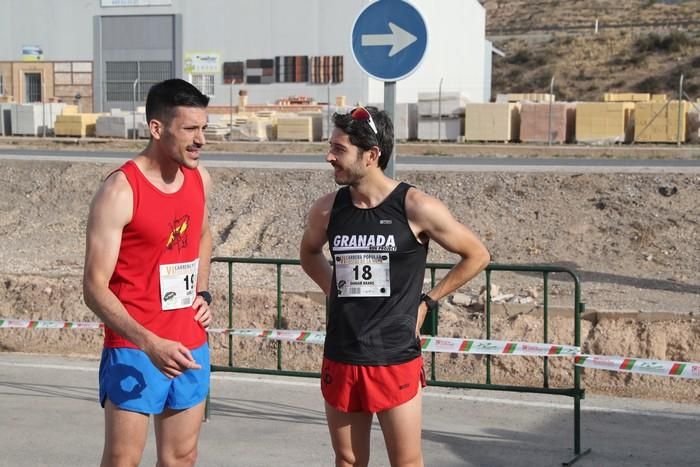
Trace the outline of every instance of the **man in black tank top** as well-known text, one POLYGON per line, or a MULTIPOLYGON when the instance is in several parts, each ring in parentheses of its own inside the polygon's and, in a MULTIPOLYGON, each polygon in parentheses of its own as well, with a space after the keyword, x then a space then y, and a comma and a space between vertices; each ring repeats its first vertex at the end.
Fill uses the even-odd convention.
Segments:
POLYGON ((301 266, 329 297, 329 310, 321 382, 328 424, 336 459, 335 466, 368 465, 370 431, 373 415, 377 413, 392 466, 422 466, 421 433, 421 386, 425 385, 418 332, 428 311, 436 309, 438 300, 460 287, 483 270, 491 259, 487 249, 469 229, 455 219, 443 203, 409 185, 387 177, 384 172, 393 150, 393 125, 386 113, 375 108, 358 107, 347 114, 334 114, 334 129, 329 141, 330 146, 326 159, 333 166, 335 182, 343 187, 316 200, 310 210, 300 248, 301 266), (429 239, 434 240, 446 250, 459 255, 461 259, 433 289, 422 294, 429 239), (327 242, 331 255, 331 265, 322 250, 327 242))

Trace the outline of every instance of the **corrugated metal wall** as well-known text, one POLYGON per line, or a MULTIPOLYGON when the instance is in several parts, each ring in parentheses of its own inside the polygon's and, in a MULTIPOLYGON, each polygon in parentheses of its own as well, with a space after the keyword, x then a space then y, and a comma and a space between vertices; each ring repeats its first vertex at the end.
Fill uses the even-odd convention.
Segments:
POLYGON ((135 105, 143 105, 149 89, 156 82, 175 77, 176 24, 174 15, 154 15, 150 16, 101 16, 99 39, 101 44, 100 71, 96 78, 100 84, 102 109, 117 108, 130 109, 135 105))

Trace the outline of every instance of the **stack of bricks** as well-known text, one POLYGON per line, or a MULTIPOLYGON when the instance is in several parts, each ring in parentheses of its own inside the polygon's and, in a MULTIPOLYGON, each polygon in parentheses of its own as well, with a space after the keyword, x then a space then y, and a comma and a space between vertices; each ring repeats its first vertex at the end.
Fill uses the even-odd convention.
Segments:
POLYGON ((103 114, 95 113, 77 113, 79 114, 67 115, 59 115, 56 120, 54 132, 56 136, 73 136, 77 137, 96 136, 96 121, 103 114))
POLYGON ((277 117, 277 140, 284 141, 305 141, 309 142, 313 140, 312 131, 312 118, 308 116, 286 115, 277 117))
POLYGON ((679 102, 678 100, 665 102, 651 102, 637 103, 635 111, 635 131, 634 140, 637 142, 684 142, 688 139, 687 124, 687 116, 690 104, 686 101, 679 102))
POLYGON ((499 103, 469 103, 465 104, 465 115, 464 138, 467 141, 491 141, 504 142, 515 141, 519 139, 520 127, 520 113, 521 103, 501 102, 499 103))
POLYGON ((541 103, 523 102, 521 109, 521 116, 520 139, 524 142, 554 142, 559 143, 572 142, 574 139, 576 117, 574 104, 557 102, 551 103, 541 103), (550 117, 550 107, 551 109, 551 120, 550 117))
POLYGON ((633 135, 632 121, 634 113, 635 104, 631 102, 622 102, 611 101, 607 102, 581 102, 576 105, 576 141, 581 142, 631 142, 633 135))

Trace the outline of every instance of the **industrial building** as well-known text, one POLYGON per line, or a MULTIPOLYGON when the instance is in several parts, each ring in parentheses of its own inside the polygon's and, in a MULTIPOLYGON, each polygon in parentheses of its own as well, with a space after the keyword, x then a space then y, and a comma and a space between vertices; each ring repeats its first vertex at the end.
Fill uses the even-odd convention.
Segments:
MULTIPOLYGON (((21 103, 60 101, 78 105, 81 112, 106 112, 113 108, 130 109, 143 105, 150 85, 166 78, 181 77, 190 81, 211 98, 211 106, 229 106, 243 89, 250 104, 271 104, 295 96, 317 102, 336 102, 337 96, 345 96, 348 103, 383 102, 384 83, 368 76, 355 61, 351 47, 351 32, 354 21, 371 0, 0 0, 0 93, 6 101, 21 103)), ((423 61, 415 72, 396 84, 396 103, 416 103, 419 93, 456 92, 472 102, 485 102, 490 100, 491 45, 485 38, 485 10, 477 0, 411 0, 421 13, 428 27, 428 43, 423 61)))

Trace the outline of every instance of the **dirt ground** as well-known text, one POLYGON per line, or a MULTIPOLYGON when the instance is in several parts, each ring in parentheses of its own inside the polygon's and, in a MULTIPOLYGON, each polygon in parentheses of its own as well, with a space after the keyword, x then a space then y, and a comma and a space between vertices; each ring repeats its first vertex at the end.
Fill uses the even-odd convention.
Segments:
MULTIPOLYGON (((402 172, 399 177, 442 199, 489 246, 494 262, 504 264, 540 263, 566 265, 580 277, 587 311, 581 326, 583 353, 700 362, 700 272, 700 176, 679 174, 473 173, 402 172)), ((81 285, 85 225, 89 202, 101 179, 116 166, 110 164, 32 161, 30 157, 23 161, 3 160, 0 184, 0 318, 96 321, 82 300, 81 285)), ((336 188, 328 170, 290 170, 210 168, 214 183, 210 204, 215 256, 296 258, 306 212, 315 198, 336 188)), ((544 296, 541 275, 494 272, 492 295, 497 302, 492 319, 491 339, 543 342, 544 324, 540 311, 544 296)), ((585 369, 583 373, 583 387, 593 393, 693 402, 700 400, 700 385, 697 381, 585 369)), ((234 327, 276 327, 275 268, 269 265, 234 265, 234 327)), ((101 337, 97 330, 0 330, 0 351, 99 356, 101 337)), ((322 297, 296 265, 281 269, 283 329, 322 330, 326 324, 322 297)), ((485 281, 482 275, 441 303, 439 336, 486 338, 484 307, 479 297, 485 281)), ((552 309, 547 323, 550 343, 573 344, 573 285, 564 275, 551 275, 547 300, 552 309)), ((493 383, 542 385, 542 359, 509 356, 492 359, 493 383)), ((439 378, 457 381, 484 382, 485 357, 440 354, 435 367, 439 378)), ((234 338, 232 347, 235 365, 275 368, 277 344, 248 338, 234 338)), ((321 346, 282 344, 284 369, 318 370, 321 346)), ((227 327, 227 269, 224 263, 214 263, 211 283, 215 298, 215 328, 227 327)), ((550 386, 571 386, 572 361, 550 358, 550 386)), ((224 335, 211 335, 215 363, 226 364, 229 342, 224 335)), ((429 261, 450 263, 456 259, 432 245, 429 261)), ((322 146, 299 147, 285 145, 288 153, 322 150, 322 146)), ((419 148, 415 153, 441 153, 446 148, 419 148)), ((477 147, 461 146, 461 153, 480 153, 477 147)))

